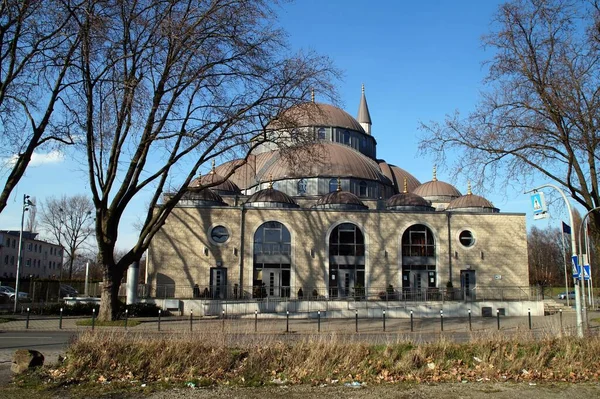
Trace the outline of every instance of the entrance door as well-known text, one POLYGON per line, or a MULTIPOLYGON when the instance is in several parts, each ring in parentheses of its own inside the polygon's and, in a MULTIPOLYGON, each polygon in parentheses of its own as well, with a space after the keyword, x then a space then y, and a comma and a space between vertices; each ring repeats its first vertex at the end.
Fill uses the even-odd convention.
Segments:
POLYGON ((212 299, 227 299, 227 268, 220 267, 218 268, 211 268, 210 281, 211 291, 211 295, 212 299))
POLYGON ((290 297, 290 269, 263 269, 263 282, 266 287, 266 295, 273 297, 290 297))
POLYGON ((355 278, 353 270, 348 270, 340 269, 338 273, 338 289, 341 297, 348 297, 352 295, 352 291, 355 285, 355 278))
POLYGON ((476 275, 474 270, 461 270, 461 290, 463 294, 464 299, 469 301, 475 299, 475 292, 474 288, 476 287, 476 275))
POLYGON ((428 285, 427 278, 428 274, 426 271, 422 271, 418 270, 419 271, 411 271, 412 277, 412 288, 414 295, 415 300, 424 300, 425 298, 426 289, 428 285))

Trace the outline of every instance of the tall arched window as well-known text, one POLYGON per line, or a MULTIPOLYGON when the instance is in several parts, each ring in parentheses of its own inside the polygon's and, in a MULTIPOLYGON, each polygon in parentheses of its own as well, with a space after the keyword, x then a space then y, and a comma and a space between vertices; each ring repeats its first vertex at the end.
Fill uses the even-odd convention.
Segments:
POLYGON ((263 224, 257 229, 254 235, 254 249, 253 282, 254 288, 253 296, 256 298, 262 298, 267 296, 284 297, 290 297, 291 261, 291 236, 289 230, 281 223, 275 221, 271 221, 263 224))
POLYGON ((363 233, 358 226, 351 223, 342 223, 334 228, 329 237, 329 258, 330 262, 329 271, 329 297, 336 298, 352 297, 355 299, 360 299, 364 298, 365 292, 365 241, 363 233))
POLYGON ((426 225, 418 224, 410 227, 405 231, 402 237, 402 285, 406 297, 415 300, 438 299, 432 295, 437 295, 434 290, 437 286, 437 278, 435 254, 435 240, 432 232, 426 225))

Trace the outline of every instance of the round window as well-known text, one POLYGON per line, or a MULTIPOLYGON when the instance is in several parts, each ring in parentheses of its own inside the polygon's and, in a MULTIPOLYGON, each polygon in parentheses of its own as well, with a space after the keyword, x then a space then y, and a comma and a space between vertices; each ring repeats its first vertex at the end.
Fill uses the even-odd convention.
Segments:
POLYGON ((475 241, 475 239, 471 231, 467 230, 461 232, 459 236, 459 240, 462 245, 466 247, 470 247, 474 245, 475 241))
POLYGON ((210 235, 211 239, 216 243, 223 243, 227 241, 229 237, 229 232, 226 227, 222 226, 223 225, 219 225, 212 228, 210 235))

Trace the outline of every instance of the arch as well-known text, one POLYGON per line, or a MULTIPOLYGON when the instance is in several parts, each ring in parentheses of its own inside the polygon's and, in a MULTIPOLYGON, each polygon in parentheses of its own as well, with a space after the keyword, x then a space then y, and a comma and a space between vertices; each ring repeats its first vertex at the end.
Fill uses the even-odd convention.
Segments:
POLYGON ((327 239, 328 243, 329 267, 329 298, 345 298, 352 297, 359 299, 365 297, 365 285, 366 281, 365 268, 365 255, 366 243, 365 236, 361 228, 357 224, 350 222, 343 222, 334 226, 328 233, 327 239))
POLYGON ((405 295, 414 300, 425 300, 429 299, 433 300, 440 299, 434 297, 438 286, 438 282, 436 264, 436 239, 432 230, 427 226, 423 224, 415 224, 408 227, 404 232, 401 239, 402 267, 402 287, 405 295))
POLYGON ((290 297, 292 253, 291 246, 291 234, 289 229, 283 224, 277 221, 268 221, 261 224, 255 231, 253 239, 253 275, 252 273, 253 295, 254 298, 263 298, 268 296, 281 297, 290 297))

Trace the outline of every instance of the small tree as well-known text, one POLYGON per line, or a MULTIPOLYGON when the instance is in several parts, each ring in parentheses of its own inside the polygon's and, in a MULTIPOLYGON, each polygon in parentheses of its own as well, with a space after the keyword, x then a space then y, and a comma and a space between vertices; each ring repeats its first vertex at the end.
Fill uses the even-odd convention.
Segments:
MULTIPOLYGON (((57 244, 63 246, 66 254, 68 258, 67 263, 68 279, 72 279, 73 273, 73 267, 79 251, 83 249, 88 250, 91 243, 89 239, 94 233, 94 208, 90 199, 82 195, 76 195, 71 197, 63 196, 60 198, 49 197, 41 206, 41 224, 45 230, 57 244), (84 247, 87 243, 88 247, 84 247)), ((61 279, 63 276, 64 267, 61 266, 61 279)))

